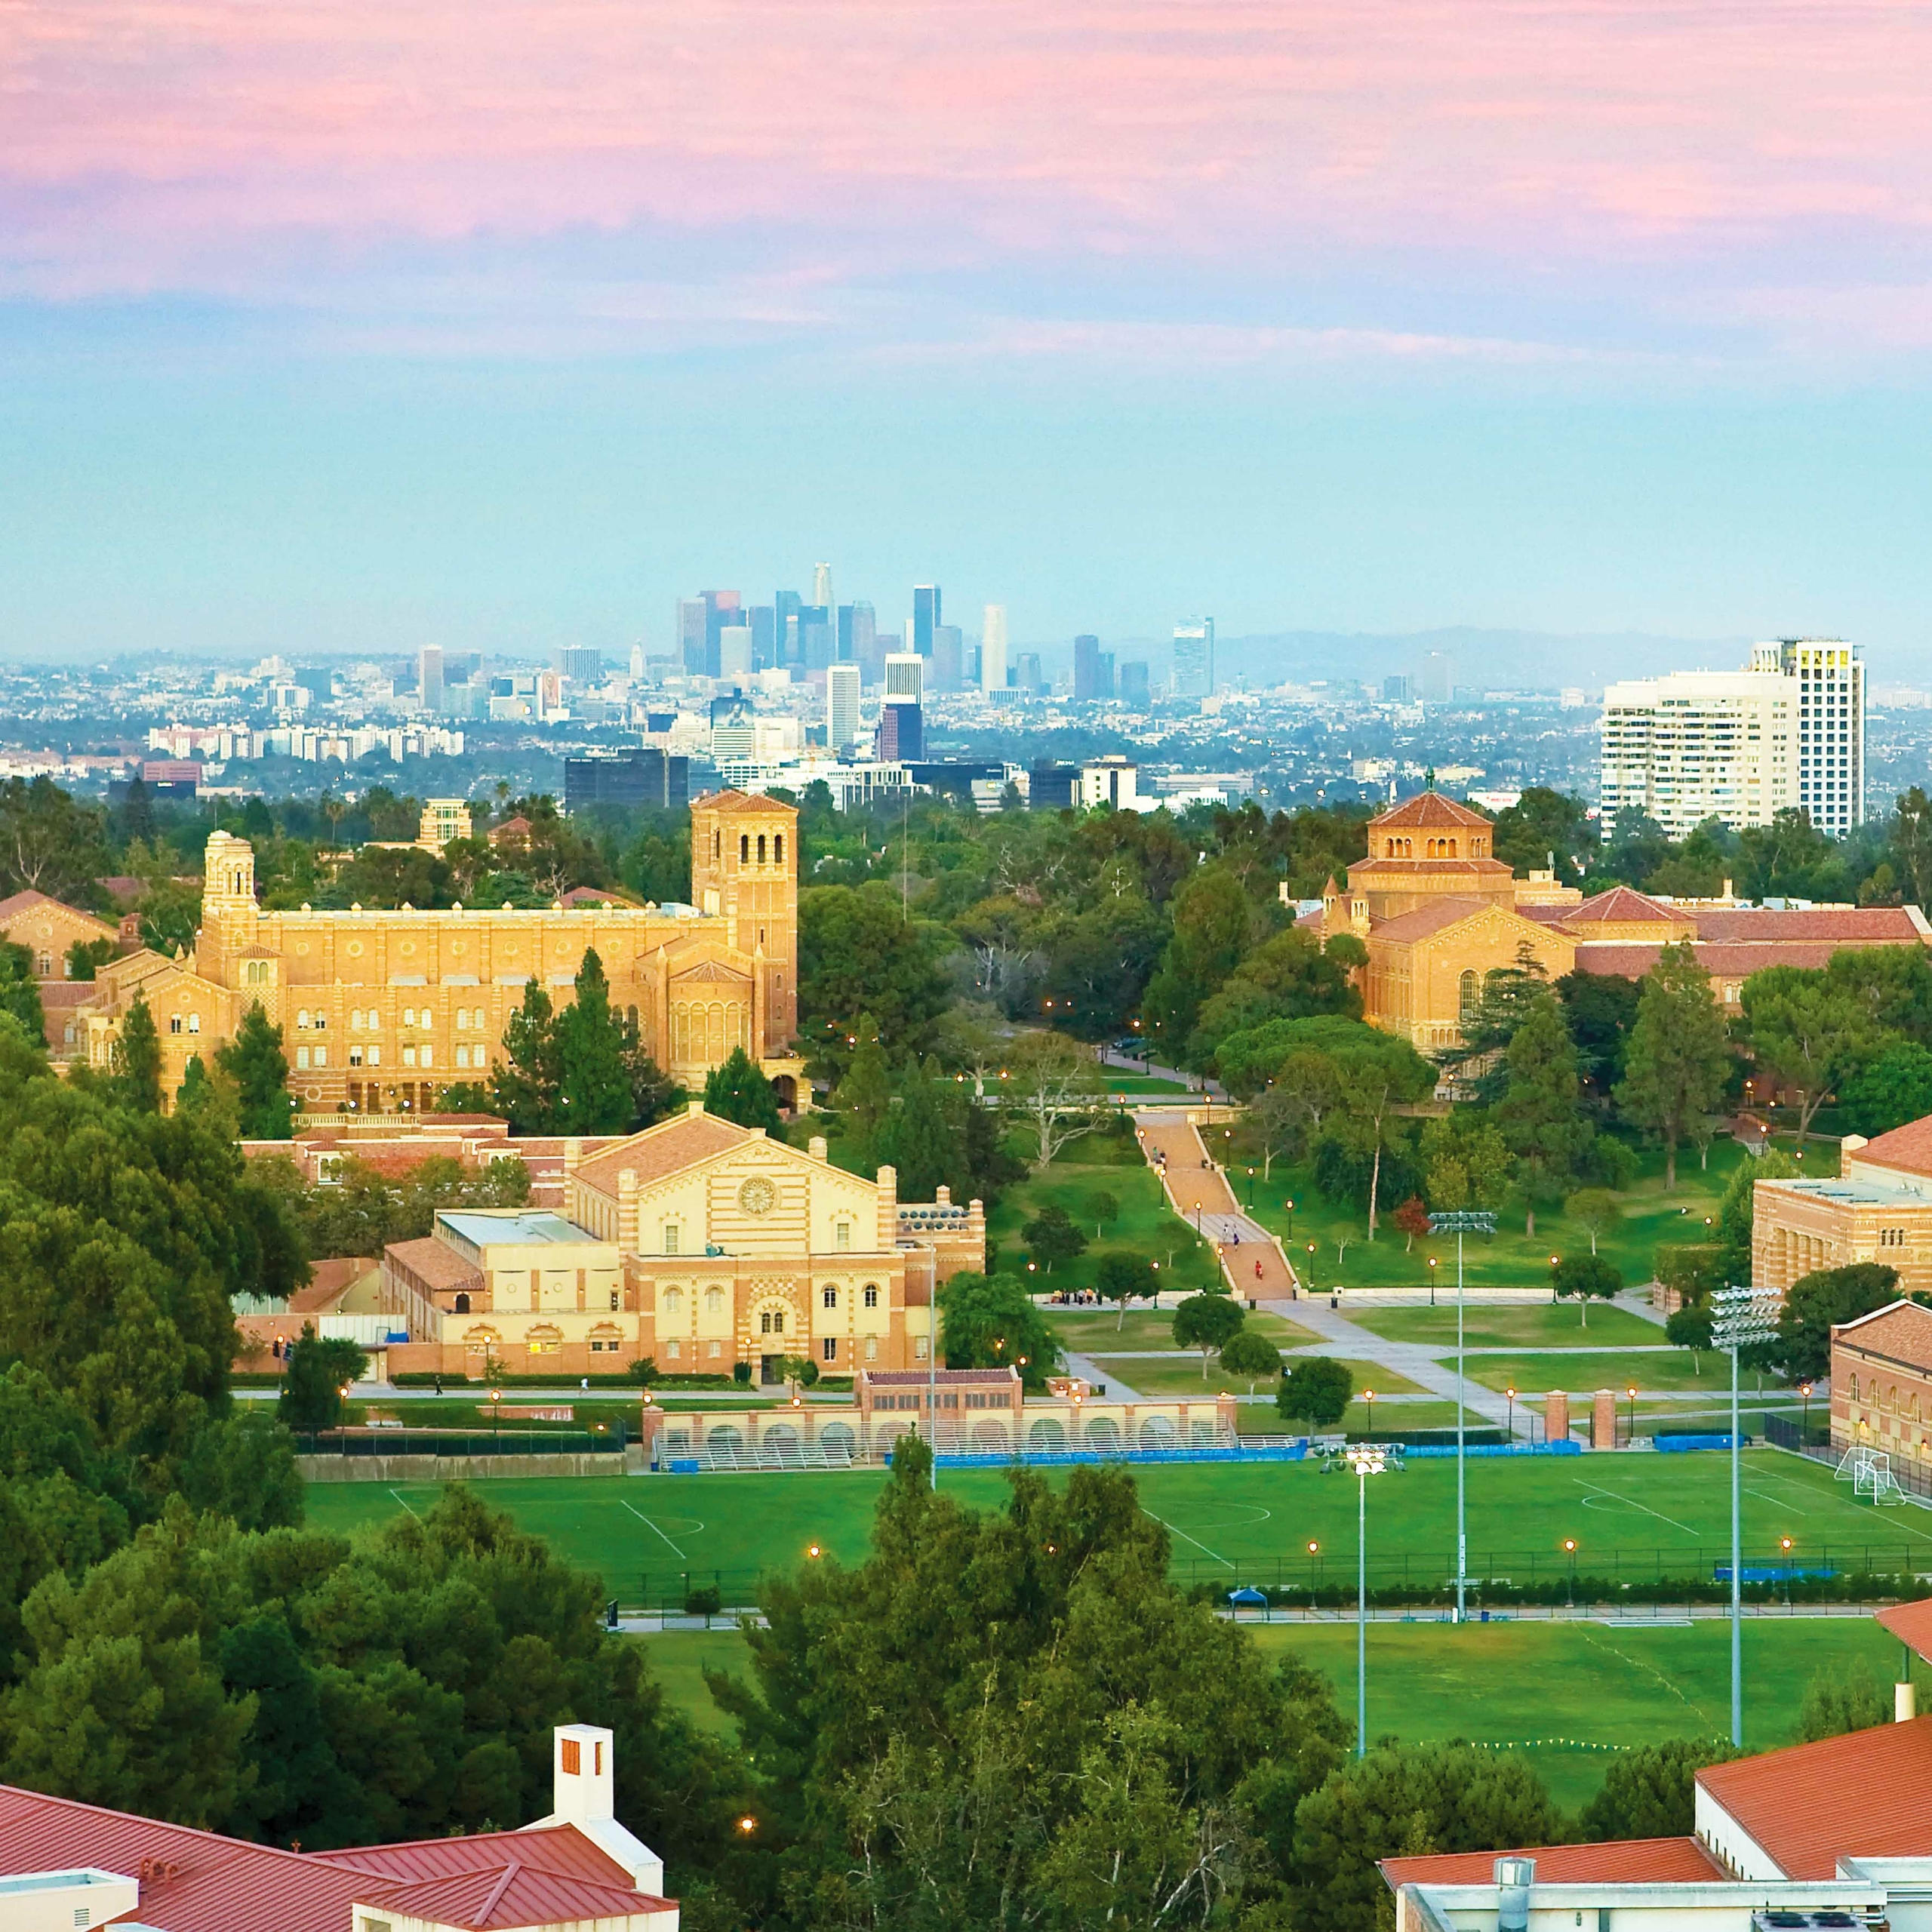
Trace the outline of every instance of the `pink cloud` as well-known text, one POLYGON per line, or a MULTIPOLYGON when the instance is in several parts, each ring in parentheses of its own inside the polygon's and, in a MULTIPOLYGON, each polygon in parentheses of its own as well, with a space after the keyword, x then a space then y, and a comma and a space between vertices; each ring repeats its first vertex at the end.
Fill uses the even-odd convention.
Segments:
POLYGON ((1240 263, 1330 250, 1477 250, 1534 266, 1694 259, 1712 248, 1765 248, 1851 221, 1889 234, 1926 229, 1932 110, 1932 11, 1906 0, 1771 1, 1748 8, 1605 0, 463 0, 0 1, 0 258, 14 285, 55 290, 245 285, 263 250, 323 242, 333 249, 660 224, 697 232, 737 223, 833 235, 881 275, 1065 257, 1240 263))

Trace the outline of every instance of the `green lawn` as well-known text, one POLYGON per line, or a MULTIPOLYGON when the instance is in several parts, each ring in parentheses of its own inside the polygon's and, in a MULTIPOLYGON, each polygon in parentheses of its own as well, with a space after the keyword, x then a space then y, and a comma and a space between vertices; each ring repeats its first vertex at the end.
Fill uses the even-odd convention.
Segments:
MULTIPOLYGON (((1173 1348, 1173 1311, 1139 1308, 1129 1309, 1122 1324, 1117 1311, 1112 1309, 1064 1309, 1047 1306, 1041 1311, 1063 1346, 1084 1353, 1123 1354, 1149 1349, 1165 1350, 1173 1348)), ((1283 1349, 1299 1348, 1318 1339, 1312 1331, 1284 1318, 1263 1312, 1248 1315, 1246 1325, 1283 1349)))
MULTIPOLYGON (((1424 1237, 1405 1252, 1405 1238, 1386 1222, 1373 1246, 1365 1241, 1365 1217, 1352 1208, 1329 1203, 1315 1191, 1309 1168, 1275 1164, 1271 1181, 1255 1183, 1255 1217, 1284 1238, 1300 1271, 1307 1268, 1306 1244, 1317 1241, 1312 1279, 1323 1290, 1338 1278, 1350 1286, 1426 1286, 1431 1254, 1439 1261, 1438 1293, 1453 1288, 1457 1247, 1454 1236, 1424 1237), (1349 1242, 1339 1261, 1336 1243, 1343 1236, 1349 1242), (1294 1201, 1291 1232, 1284 1203, 1294 1201)), ((1694 1148, 1681 1151, 1675 1191, 1664 1191, 1661 1150, 1644 1149, 1632 1190, 1623 1197, 1623 1224, 1599 1238, 1599 1250, 1632 1284, 1653 1278, 1654 1250, 1661 1242, 1704 1239, 1704 1217, 1714 1215, 1724 1188, 1744 1154, 1727 1138, 1712 1145, 1708 1171, 1700 1169, 1694 1148)), ((1534 1238, 1524 1235, 1521 1208, 1505 1212, 1494 1238, 1468 1237, 1464 1247, 1466 1279, 1481 1284, 1546 1284, 1550 1255, 1588 1251, 1590 1235, 1559 1210, 1539 1209, 1534 1238)), ((1804 1151, 1804 1173, 1834 1177, 1839 1170, 1837 1147, 1813 1144, 1804 1151)), ((1226 1143, 1232 1167, 1245 1168, 1243 1128, 1237 1127, 1233 1140, 1226 1143)))
MULTIPOLYGON (((1586 1395, 1607 1387, 1619 1393, 1633 1385, 1641 1390, 1704 1392, 1728 1399, 1729 1380, 1724 1358, 1709 1351, 1700 1355, 1703 1374, 1694 1374, 1691 1353, 1676 1349, 1653 1354, 1577 1349, 1559 1353, 1512 1356, 1506 1353, 1472 1353, 1466 1358, 1465 1371, 1469 1379, 1498 1392, 1512 1385, 1520 1395, 1557 1389, 1586 1395)), ((1769 1394, 1782 1389, 1775 1377, 1769 1377, 1769 1394)), ((1755 1375, 1746 1375, 1745 1389, 1752 1392, 1755 1375)))
MULTIPOLYGON (((629 1603, 661 1594, 683 1574, 729 1576, 728 1600, 748 1601, 759 1571, 796 1564, 814 1540, 837 1559, 856 1561, 863 1553, 882 1472, 492 1480, 476 1487, 578 1564, 601 1572, 608 1592, 629 1603)), ((1521 1580, 1558 1574, 1564 1537, 1578 1540, 1580 1571, 1635 1578, 1712 1573, 1728 1545, 1728 1462, 1721 1454, 1478 1460, 1468 1475, 1471 1571, 1521 1580)), ((1205 1580, 1297 1581, 1306 1574, 1305 1543, 1312 1538, 1353 1569, 1356 1486, 1306 1464, 1149 1465, 1134 1470, 1143 1505, 1174 1531, 1177 1574, 1205 1580)), ((1818 1466, 1763 1447, 1745 1457, 1744 1529, 1747 1550, 1768 1554, 1788 1534, 1797 1561, 1860 1568, 1932 1567, 1932 1515, 1912 1507, 1875 1509, 1818 1466)), ((1454 1544, 1454 1460, 1417 1460, 1373 1485, 1369 1507, 1370 1561, 1383 1580, 1420 1582, 1447 1574, 1454 1544)), ((435 1484, 355 1483, 311 1486, 309 1517, 318 1527, 346 1529, 429 1506, 435 1484)), ((1006 1491, 1000 1471, 941 1471, 940 1490, 976 1506, 998 1506, 1006 1491)), ((1377 1428, 1440 1426, 1430 1404, 1388 1404, 1377 1428)))
MULTIPOLYGON (((1091 1358, 1104 1377, 1119 1380, 1144 1395, 1181 1397, 1211 1395, 1226 1387, 1246 1388, 1245 1382, 1233 1383, 1215 1359, 1211 1358, 1204 1377, 1198 1353, 1187 1358, 1130 1354, 1097 1355, 1091 1358)), ((1352 1360, 1347 1364, 1354 1374, 1356 1389, 1372 1388, 1379 1394, 1420 1393, 1422 1386, 1377 1364, 1352 1360)))
POLYGON ((1159 1077, 1126 1075, 1116 1067, 1102 1068, 1100 1075, 1109 1093, 1164 1097, 1177 1097, 1186 1094, 1192 1091, 1182 1084, 1159 1077))
MULTIPOLYGON (((1723 1622, 1701 1621, 1687 1626, 1510 1622, 1451 1626, 1434 1623, 1372 1624, 1368 1641, 1368 1732, 1423 1742, 1456 1737, 1521 1752, 1544 1778, 1559 1804, 1574 1813, 1594 1794, 1615 1751, 1675 1737, 1726 1737, 1729 1726, 1728 1631, 1723 1622)), ((1752 1619, 1744 1632, 1746 1742, 1749 1749, 1770 1749, 1787 1739, 1806 1684, 1818 1671, 1863 1667, 1887 1681, 1897 1664, 1897 1642, 1869 1620, 1752 1619)), ((703 1681, 703 1669, 749 1677, 747 1652, 736 1631, 668 1632, 639 1639, 670 1703, 707 1729, 730 1730, 703 1681)), ((1284 1622, 1249 1626, 1253 1641, 1270 1654, 1292 1651, 1331 1678, 1342 1711, 1352 1717, 1355 1693, 1355 1634, 1352 1624, 1284 1622)))
POLYGON ((1157 1180, 1129 1140, 1131 1164, 1084 1165, 1077 1160, 1081 1150, 1116 1152, 1115 1146, 1095 1137, 1074 1143, 1067 1160, 1057 1161, 1003 1193, 989 1223, 989 1241, 998 1250, 1000 1267, 1024 1274, 1035 1292, 1092 1288, 1100 1257, 1111 1250, 1124 1250, 1158 1263, 1163 1286, 1192 1291, 1219 1281, 1211 1245, 1200 1242, 1190 1225, 1171 1213, 1157 1180), (1023 1228, 1048 1203, 1059 1205, 1081 1226, 1089 1244, 1084 1253, 1072 1260, 1029 1273, 1023 1228), (1119 1216, 1100 1228, 1086 1211, 1087 1197, 1097 1191, 1112 1195, 1120 1206, 1119 1216))
MULTIPOLYGON (((1464 1322, 1465 1345, 1469 1348, 1576 1347, 1661 1343, 1664 1338, 1662 1327, 1623 1308, 1598 1303, 1589 1309, 1586 1324, 1580 1321, 1579 1307, 1575 1303, 1539 1303, 1518 1306, 1466 1305, 1464 1322)), ((1346 1309, 1349 1321, 1377 1335, 1400 1342, 1453 1347, 1456 1337, 1456 1311, 1453 1305, 1404 1308, 1377 1307, 1346 1309)))

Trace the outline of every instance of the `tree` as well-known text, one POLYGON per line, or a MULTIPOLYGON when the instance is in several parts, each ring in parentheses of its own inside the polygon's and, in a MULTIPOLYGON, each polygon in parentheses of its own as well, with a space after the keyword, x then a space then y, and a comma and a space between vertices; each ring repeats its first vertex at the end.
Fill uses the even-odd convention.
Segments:
POLYGON ((28 948, 0 939, 0 1012, 12 1016, 32 1041, 45 1042, 44 1004, 32 971, 32 958, 28 948))
POLYGON ((1848 1664, 1839 1669, 1829 1667, 1814 1674, 1807 1684, 1798 1720, 1789 1741, 1793 1745, 1818 1742, 1827 1738, 1875 1727, 1893 1720, 1893 1700, 1868 1668, 1848 1664))
POLYGON ((1882 1041, 1865 1004, 1851 989, 1832 982, 1823 971, 1775 966, 1749 976, 1740 992, 1744 1023, 1754 1053, 1798 1091, 1798 1137, 1802 1144, 1819 1106, 1877 1053, 1882 1041))
POLYGON ((745 1127, 762 1127, 771 1138, 781 1141, 784 1139, 784 1126, 774 1086, 741 1047, 736 1047, 724 1062, 707 1075, 703 1099, 706 1112, 745 1127))
POLYGON ((366 1361, 366 1353, 357 1343, 345 1339, 320 1337, 310 1322, 288 1350, 280 1398, 280 1414, 290 1429, 301 1435, 312 1435, 339 1426, 343 1411, 343 1390, 361 1376, 366 1361))
POLYGON ((1389 1857, 1435 1852, 1488 1851, 1549 1843, 1562 1836, 1562 1822, 1540 1780, 1518 1757, 1457 1742, 1445 1744, 1383 1744, 1337 1768, 1297 1810, 1294 1838, 1300 1884, 1295 1924, 1304 1932, 1374 1932, 1386 1892, 1376 1861, 1389 1857))
POLYGON ((1478 996, 1460 1016, 1460 1044, 1443 1057, 1483 1104, 1493 1104, 1502 1094, 1507 1081, 1507 1050, 1525 1020, 1551 998, 1544 967, 1526 940, 1519 943, 1515 963, 1485 973, 1478 996))
POLYGON ((1497 1127, 1516 1158, 1526 1205, 1525 1235, 1534 1238, 1535 1210, 1539 1200, 1559 1198, 1586 1155, 1594 1132, 1580 1112, 1576 1053, 1555 998, 1546 993, 1532 1004, 1511 1041, 1506 1055, 1506 1085, 1496 1115, 1497 1127))
POLYGON ((1623 1217, 1622 1208, 1615 1193, 1607 1189, 1592 1187, 1577 1190, 1566 1203, 1566 1214, 1589 1233, 1592 1255, 1596 1255, 1599 1237, 1621 1225, 1623 1217))
POLYGON ((1373 1028, 1359 1029, 1374 1038, 1357 1038, 1335 1052, 1342 1094, 1340 1118, 1331 1116, 1334 1136, 1368 1165, 1367 1204, 1368 1238, 1374 1239, 1378 1221, 1384 1159, 1395 1140, 1398 1108, 1420 1100, 1434 1091, 1438 1071, 1405 1041, 1377 1034, 1373 1028))
POLYGON ((1763 1155, 1743 1161, 1728 1181, 1716 1216, 1715 1286, 1745 1284, 1753 1278, 1755 1186, 1757 1181, 1796 1178, 1801 1171, 1798 1160, 1781 1149, 1770 1146, 1763 1155))
POLYGON ((1088 1191, 1082 1195, 1081 1204, 1083 1217, 1096 1223, 1096 1239, 1103 1237, 1106 1223, 1118 1219, 1121 1211, 1119 1202, 1116 1196, 1105 1189, 1096 1188, 1088 1191))
POLYGON ((869 1014, 860 1015, 855 1024, 845 1071, 830 1096, 832 1105, 846 1121, 848 1140, 863 1166, 872 1167, 878 1164, 875 1155, 875 1139, 891 1109, 894 1097, 890 1068, 872 1017, 869 1014))
POLYGON ((1722 1020, 1712 995, 1709 980, 1689 943, 1662 947, 1657 965, 1644 980, 1637 1014, 1626 1048, 1624 1076, 1615 1091, 1618 1105, 1630 1118, 1659 1135, 1666 1149, 1666 1192, 1676 1187, 1676 1149, 1690 1115, 1712 1109, 1722 1093, 1730 1065, 1722 1020))
POLYGON ((94 880, 109 869, 104 814, 98 807, 80 805, 47 777, 28 780, 15 777, 0 786, 0 898, 23 891, 36 891, 64 902, 85 903, 94 895, 94 880))
POLYGON ((586 948, 574 980, 574 1001, 556 1019, 558 1123, 571 1134, 620 1134, 630 1130, 635 1111, 631 1070, 627 1065, 623 1026, 611 1008, 608 984, 598 953, 586 948))
POLYGON ((1422 1135, 1420 1152, 1424 1170, 1428 1203, 1432 1211, 1444 1213, 1474 1208, 1493 1211, 1501 1206, 1509 1192, 1515 1164, 1503 1135, 1492 1123, 1465 1109, 1429 1122, 1422 1135))
POLYGON ((1177 1348, 1197 1348, 1201 1354, 1203 1381, 1206 1380, 1208 1359, 1242 1329, 1245 1312, 1231 1296, 1224 1293, 1208 1292, 1190 1296, 1175 1309, 1172 1331, 1177 1348))
POLYGON ((1156 1048, 1179 1060, 1185 1056, 1202 1004, 1219 991, 1254 943, 1257 912, 1235 872, 1222 864, 1199 866, 1175 895, 1172 906, 1173 934, 1147 989, 1144 1003, 1156 1048))
POLYGON ((100 967, 114 958, 117 948, 112 939, 100 938, 90 940, 78 939, 69 946, 66 957, 66 977, 74 982, 94 982, 100 967))
POLYGON ((1638 1746, 1613 1759, 1596 1795, 1577 1817, 1577 1833, 1586 1842, 1690 1836, 1694 1833, 1696 1774, 1710 1764, 1728 1761, 1738 1755, 1731 1746, 1718 1740, 1684 1738, 1638 1746))
POLYGON ((199 1054, 190 1054, 183 1070, 183 1078, 174 1096, 176 1112, 195 1115, 214 1103, 218 1091, 199 1054))
POLYGON ((1594 855, 1598 836, 1582 798, 1543 786, 1530 786, 1522 792, 1515 804, 1503 810, 1495 820, 1492 847, 1495 857, 1512 866, 1518 876, 1554 865, 1558 881, 1569 886, 1580 882, 1580 863, 1594 855))
POLYGON ((1426 1235, 1431 1230, 1432 1224, 1428 1211, 1419 1197, 1411 1195, 1400 1204, 1392 1217, 1396 1227, 1406 1235, 1405 1253, 1412 1251, 1414 1241, 1418 1235, 1426 1235))
POLYGON ((1048 1203, 1032 1220, 1024 1224, 1021 1231, 1032 1259, 1041 1263, 1050 1273, 1056 1261, 1072 1260, 1084 1251, 1088 1245, 1084 1233, 1058 1203, 1048 1203))
POLYGON ((1830 1372, 1830 1329, 1872 1312, 1897 1298, 1898 1273, 1895 1269, 1881 1264, 1867 1263, 1814 1271, 1798 1278, 1787 1291, 1779 1313, 1777 1337, 1769 1352, 1772 1364, 1792 1381, 1819 1381, 1830 1372))
POLYGON ((217 1065, 236 1085, 239 1130, 245 1139, 286 1140, 291 1137, 294 1102, 287 1088, 289 1069, 280 1033, 258 1002, 251 1005, 232 1041, 217 1050, 217 1065))
POLYGON ((962 1271, 952 1275, 939 1290, 941 1347, 948 1369, 1013 1366, 1019 1367, 1023 1381, 1030 1389, 1041 1390, 1059 1358, 1052 1334, 1019 1277, 962 1271))
POLYGON ((1103 1123, 1105 1088, 1091 1052, 1057 1032, 1035 1032, 1023 1035, 1015 1044, 1009 1063, 1011 1078, 1005 1085, 1005 1103, 1032 1136, 1035 1146, 1035 1169, 1046 1166, 1072 1140, 1096 1130, 1103 1123))
POLYGON ((956 1199, 966 1199, 970 1186, 961 1109, 952 1083, 941 1084, 931 1065, 913 1064, 904 1081, 900 1103, 888 1114, 873 1140, 875 1158, 896 1168, 900 1198, 909 1201, 934 1201, 941 1185, 950 1186, 956 1199))
POLYGON ((1329 1055, 1310 1049, 1290 1054, 1251 1102, 1249 1117, 1257 1133, 1264 1164, 1264 1179, 1272 1178, 1272 1159, 1291 1157, 1305 1148, 1312 1136, 1319 1134, 1323 1116, 1341 1102, 1341 1079, 1334 1062, 1329 1055))
POLYGON ((1839 1092, 1844 1113, 1852 1130, 1870 1138, 1932 1113, 1932 1051, 1912 1040, 1894 1042, 1845 1081, 1839 1092))
POLYGON ((1635 1020, 1641 998, 1640 983, 1614 974, 1574 971, 1556 980, 1554 988, 1563 1006, 1566 1023, 1577 1050, 1580 1072, 1586 1086, 1599 1101, 1607 1099, 1623 1076, 1628 1038, 1635 1020))
POLYGON ((1932 802, 1921 787, 1915 786, 1898 798, 1891 828, 1891 848, 1900 875, 1906 881, 1911 900, 1921 906, 1932 902, 1932 802))
POLYGON ((244 1531, 297 1526, 304 1514, 304 1485, 296 1465, 294 1439, 285 1424, 257 1408, 250 1408, 213 1423, 201 1432, 181 1467, 181 1494, 195 1509, 225 1516, 244 1531))
POLYGON ((1094 1289, 1102 1300, 1118 1303, 1118 1333, 1123 1327, 1128 1302, 1138 1299, 1155 1300, 1158 1290, 1158 1277, 1152 1264, 1140 1255, 1115 1250, 1100 1257, 1096 1270, 1094 1289))
POLYGON ((1223 1344, 1220 1351, 1221 1366, 1229 1375, 1247 1380, 1251 1395, 1260 1380, 1278 1377, 1282 1367, 1279 1349, 1257 1331, 1244 1326, 1223 1344))
POLYGON ((551 1134, 558 1131, 562 1072, 553 1005, 547 990, 534 976, 526 982, 520 1007, 505 1021, 500 1054, 493 1061, 487 1091, 487 1109, 505 1118, 515 1134, 551 1134))
POLYGON ((1664 1324, 1666 1342, 1691 1352, 1694 1358, 1694 1375, 1701 1375, 1701 1354, 1712 1350, 1715 1317, 1712 1306, 1709 1301, 1686 1303, 1672 1312, 1664 1324))
MULTIPOLYGON (((949 1008, 940 1017, 934 1030, 934 1052, 942 1066, 971 1076, 975 1103, 985 1100, 988 1080, 995 1080, 1008 1051, 1013 1033, 995 1006, 984 1001, 961 1001, 949 1008)), ((870 1022, 869 1016, 860 1016, 861 1034, 870 1022)))
POLYGON ((860 885, 813 887, 799 894, 798 990, 801 1036, 816 1078, 842 1076, 860 1015, 869 1014, 889 1055, 923 1053, 931 1046, 933 1025, 946 1004, 945 982, 937 967, 942 952, 956 943, 949 932, 906 918, 899 894, 881 881, 860 885))
POLYGON ((1623 1286, 1621 1275, 1606 1259, 1593 1254, 1561 1257, 1552 1269, 1552 1289, 1557 1297, 1577 1297, 1580 1306, 1580 1325, 1587 1326, 1587 1303, 1589 1298, 1613 1299, 1623 1286))
POLYGON ((158 1032, 143 991, 137 987, 123 1023, 115 1056, 114 1090, 121 1103, 138 1112, 157 1115, 162 1111, 162 1068, 158 1032))

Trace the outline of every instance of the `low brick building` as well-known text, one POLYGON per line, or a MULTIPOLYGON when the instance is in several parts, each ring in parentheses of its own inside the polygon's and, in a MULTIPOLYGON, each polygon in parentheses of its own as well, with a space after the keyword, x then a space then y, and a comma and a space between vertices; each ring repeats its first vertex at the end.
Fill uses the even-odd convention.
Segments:
POLYGON ((1932 1475, 1932 1309, 1910 1301, 1900 1301, 1832 1331, 1830 1376, 1831 1434, 1834 1447, 1841 1449, 1861 1444, 1887 1451, 1900 1463, 1932 1475))

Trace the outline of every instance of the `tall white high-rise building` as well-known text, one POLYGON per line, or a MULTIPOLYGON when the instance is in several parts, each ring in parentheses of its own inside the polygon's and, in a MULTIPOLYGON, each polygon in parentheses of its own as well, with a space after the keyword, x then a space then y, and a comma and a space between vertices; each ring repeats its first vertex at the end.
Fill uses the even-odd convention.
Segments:
POLYGON ((1857 647, 1840 640, 1784 640, 1755 646, 1750 669, 1732 672, 1693 672, 1610 685, 1601 724, 1601 808, 1607 832, 1620 810, 1632 807, 1649 815, 1672 838, 1681 838, 1708 817, 1736 828, 1769 824, 1779 811, 1802 807, 1819 830, 1840 837, 1863 821, 1863 669, 1857 647))
POLYGON ((827 668, 827 746, 835 757, 843 754, 860 736, 861 670, 857 663, 834 663, 827 668))
POLYGON ((829 563, 820 562, 814 565, 812 605, 828 611, 835 609, 832 592, 831 568, 829 563))
POLYGON ((633 681, 641 681, 645 675, 645 655, 641 642, 632 645, 629 656, 630 677, 633 681))
POLYGON ((884 660, 884 697, 887 702, 921 703, 923 700, 923 681, 926 660, 915 651, 888 654, 884 660))
POLYGON ((1780 675, 1795 683, 1798 709, 1798 801, 1817 829, 1838 838, 1864 822, 1866 672, 1859 647, 1841 639, 1807 638, 1761 642, 1753 648, 1752 669, 1759 675, 1780 675))
POLYGON ((441 647, 426 646, 420 649, 418 668, 419 709, 433 715, 441 712, 444 700, 444 654, 441 647))
POLYGON ((980 664, 980 685, 983 692, 1005 689, 1007 679, 1008 622, 1005 606, 989 603, 984 607, 980 664))
POLYGON ((1211 617, 1185 619, 1176 626, 1174 634, 1174 690, 1177 697, 1207 697, 1213 695, 1216 688, 1214 662, 1214 620, 1211 617))

